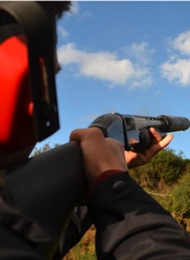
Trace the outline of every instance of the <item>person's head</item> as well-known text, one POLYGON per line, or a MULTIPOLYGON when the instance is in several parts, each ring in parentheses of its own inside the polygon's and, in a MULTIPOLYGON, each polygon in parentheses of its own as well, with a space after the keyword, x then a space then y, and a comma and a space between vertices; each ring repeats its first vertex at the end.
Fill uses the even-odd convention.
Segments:
MULTIPOLYGON (((5 141, 1 143, 1 135, 0 138, 0 168, 4 167, 3 164, 6 165, 10 162, 15 162, 28 156, 36 143, 33 119, 32 114, 29 114, 27 108, 32 101, 28 82, 27 84, 28 76, 28 71, 27 56, 27 48, 22 36, 16 35, 14 40, 21 46, 21 50, 24 49, 22 59, 20 57, 16 57, 17 52, 16 49, 16 45, 12 44, 14 46, 7 48, 7 41, 2 43, 0 51, 4 60, 0 65, 3 69, 0 73, 0 80, 1 84, 0 95, 4 104, 2 109, 2 102, 0 103, 1 115, 3 115, 5 110, 11 111, 6 114, 12 114, 10 120, 8 128, 6 124, 7 123, 6 116, 0 116, 0 123, 2 128, 11 130, 11 134, 3 133, 7 137, 3 137, 5 141), (20 67, 20 63, 22 64, 23 60, 25 60, 25 64, 17 71, 17 63, 20 67), (11 147, 12 140, 16 143, 11 147), (19 75, 11 77, 14 73, 19 75), (4 93, 4 98, 1 94, 2 90, 4 93), (16 62, 12 62, 12 59, 16 59, 16 62), (12 63, 15 63, 15 67, 12 67, 12 63), (5 65, 8 68, 4 70, 5 65), (9 99, 9 103, 5 101, 9 99), (9 54, 13 52, 14 55, 9 54), (10 48, 12 52, 9 52, 10 48), (3 72, 6 70, 6 73, 3 72)), ((61 18, 64 13, 70 10, 71 2, 69 1, 56 2, 36 1, 45 11, 50 19, 52 27, 55 33, 54 36, 55 47, 56 45, 56 21, 61 18)), ((6 18, 4 22, 0 24, 6 24, 6 18)), ((11 19, 7 23, 12 23, 11 19)), ((0 21, 3 19, 1 16, 0 21)))
MULTIPOLYGON (((70 11, 71 7, 71 1, 36 1, 46 12, 48 16, 49 17, 52 24, 52 26, 56 33, 56 23, 64 14, 66 12, 70 11)), ((56 36, 56 34, 54 35, 56 36)), ((56 39, 55 40, 56 42, 56 39)))

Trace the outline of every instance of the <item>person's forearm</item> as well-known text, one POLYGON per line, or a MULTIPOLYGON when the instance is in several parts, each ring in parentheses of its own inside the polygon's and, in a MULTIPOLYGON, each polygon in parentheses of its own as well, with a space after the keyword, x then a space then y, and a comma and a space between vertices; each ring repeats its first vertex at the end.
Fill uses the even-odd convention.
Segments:
POLYGON ((161 259, 190 259, 190 238, 171 216, 137 184, 129 177, 127 173, 112 176, 98 186, 92 193, 88 199, 89 210, 94 217, 94 221, 97 231, 96 243, 97 253, 97 258, 102 260, 105 259, 161 259))

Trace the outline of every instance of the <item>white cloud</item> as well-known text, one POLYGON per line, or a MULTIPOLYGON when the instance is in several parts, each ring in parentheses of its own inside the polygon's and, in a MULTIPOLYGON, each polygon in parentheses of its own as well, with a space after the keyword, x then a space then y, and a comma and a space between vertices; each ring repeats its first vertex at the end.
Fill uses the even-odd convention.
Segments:
POLYGON ((80 7, 79 2, 75 1, 72 2, 72 3, 70 12, 68 12, 66 13, 66 17, 69 18, 74 15, 77 16, 77 21, 79 21, 79 22, 87 18, 93 17, 92 13, 91 12, 87 10, 83 11, 80 10, 80 7))
POLYGON ((75 65, 75 68, 78 74, 87 77, 92 77, 97 79, 106 81, 114 85, 123 85, 127 84, 133 87, 138 87, 147 86, 151 84, 152 80, 149 72, 147 68, 138 64, 132 63, 128 58, 119 59, 115 53, 107 52, 89 52, 77 50, 74 44, 69 43, 69 44, 64 45, 58 50, 58 54, 59 62, 65 66, 68 65, 75 65))
POLYGON ((137 62, 141 64, 147 65, 148 64, 150 60, 150 56, 154 53, 154 50, 149 48, 148 49, 148 44, 147 42, 144 42, 140 43, 134 43, 130 46, 126 46, 122 48, 125 53, 133 59, 136 59, 137 62))
POLYGON ((168 81, 175 81, 183 86, 190 86, 190 58, 188 59, 183 59, 177 58, 175 61, 171 62, 166 62, 161 65, 161 70, 162 76, 168 79, 168 81))
POLYGON ((105 53, 99 53, 84 55, 86 56, 82 63, 81 62, 80 70, 83 75, 95 77, 104 80, 110 81, 117 84, 121 84, 125 83, 134 72, 133 64, 128 60, 127 59, 119 60, 113 54, 104 52, 105 53))
POLYGON ((72 1, 71 9, 71 13, 74 14, 78 14, 80 9, 79 6, 78 2, 76 1, 72 1))
POLYGON ((174 40, 172 44, 174 48, 180 51, 182 53, 180 54, 185 54, 190 55, 190 31, 188 31, 183 33, 182 33, 174 40))
POLYGON ((170 41, 170 45, 168 51, 169 55, 169 59, 165 63, 161 64, 160 68, 161 76, 167 79, 168 81, 177 83, 184 87, 186 86, 190 86, 190 31, 189 31, 182 33, 177 37, 173 40, 170 41))

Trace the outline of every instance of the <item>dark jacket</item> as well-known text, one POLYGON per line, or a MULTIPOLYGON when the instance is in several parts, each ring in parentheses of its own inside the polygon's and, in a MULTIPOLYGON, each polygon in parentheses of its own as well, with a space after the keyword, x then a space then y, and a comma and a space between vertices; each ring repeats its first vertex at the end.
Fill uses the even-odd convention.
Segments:
POLYGON ((96 240, 96 247, 97 259, 102 260, 140 260, 155 259, 181 260, 190 259, 190 237, 178 224, 170 214, 165 210, 150 196, 126 173, 122 174, 114 174, 96 188, 87 199, 88 209, 83 207, 76 209, 67 228, 61 249, 63 254, 58 258, 58 254, 56 259, 62 259, 61 257, 74 245, 78 242, 87 229, 94 223, 97 229, 96 240))
MULTIPOLYGON (((181 260, 190 259, 190 237, 164 209, 153 199, 132 179, 125 173, 120 174, 119 173, 111 176, 95 188, 87 198, 88 211, 85 207, 76 210, 71 219, 62 242, 62 246, 57 254, 55 259, 62 259, 63 255, 78 241, 88 227, 94 222, 97 230, 96 239, 96 247, 97 259, 102 260, 106 259, 109 260, 139 260, 156 259, 181 260), (76 212, 80 212, 78 218, 76 212)), ((9 202, 6 209, 5 195, 1 201, 1 207, 7 215, 2 216, 1 210, 0 239, 0 260, 22 259, 33 260, 40 260, 44 259, 36 250, 37 244, 30 241, 21 228, 14 224, 14 208, 10 205, 10 209, 13 213, 9 212, 9 202), (10 222, 9 216, 13 219, 10 222), (20 233, 16 232, 18 228, 20 233)), ((28 226, 23 225, 24 230, 28 230, 28 226)), ((28 223, 26 218, 26 225, 28 223)))

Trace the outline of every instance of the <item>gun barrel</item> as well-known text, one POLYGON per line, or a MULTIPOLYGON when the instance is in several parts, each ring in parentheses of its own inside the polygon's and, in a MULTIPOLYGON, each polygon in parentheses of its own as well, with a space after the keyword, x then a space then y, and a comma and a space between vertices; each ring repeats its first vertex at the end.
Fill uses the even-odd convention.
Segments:
POLYGON ((165 115, 161 115, 157 117, 143 116, 138 116, 134 115, 132 116, 128 115, 124 115, 127 127, 127 130, 133 130, 137 129, 140 131, 145 128, 153 127, 157 128, 162 132, 167 132, 184 131, 190 128, 190 120, 187 118, 183 117, 169 116, 165 115))
POLYGON ((171 116, 162 115, 157 118, 159 118, 165 123, 161 126, 160 130, 164 132, 168 132, 183 131, 187 130, 190 126, 190 120, 187 118, 183 117, 179 117, 171 116))

